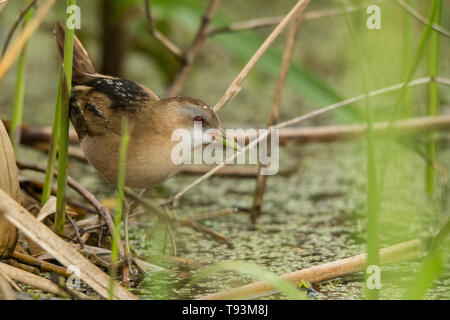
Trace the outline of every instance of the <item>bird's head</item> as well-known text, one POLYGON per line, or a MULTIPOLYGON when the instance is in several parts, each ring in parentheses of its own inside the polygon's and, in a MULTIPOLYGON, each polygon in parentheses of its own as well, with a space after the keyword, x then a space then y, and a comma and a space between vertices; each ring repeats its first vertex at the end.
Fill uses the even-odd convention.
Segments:
POLYGON ((212 143, 218 143, 238 151, 240 150, 239 145, 231 138, 226 136, 224 129, 222 127, 218 116, 210 106, 200 100, 187 97, 177 97, 160 100, 169 108, 171 114, 168 126, 174 130, 179 129, 183 129, 188 130, 193 138, 193 147, 195 148, 212 143))

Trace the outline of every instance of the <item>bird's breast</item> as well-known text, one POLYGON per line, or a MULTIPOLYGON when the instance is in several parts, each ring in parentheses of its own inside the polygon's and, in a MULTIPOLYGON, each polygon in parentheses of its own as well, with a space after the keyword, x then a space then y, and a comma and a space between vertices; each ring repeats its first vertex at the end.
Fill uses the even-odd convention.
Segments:
MULTIPOLYGON (((174 164, 171 160, 172 147, 170 143, 161 143, 161 141, 155 141, 155 143, 143 143, 142 139, 134 139, 132 137, 127 151, 126 174, 125 186, 136 188, 151 188, 160 184, 165 180, 178 172, 180 166, 174 164)), ((113 134, 107 136, 87 136, 81 142, 82 150, 88 160, 92 165, 103 177, 111 183, 116 184, 117 180, 119 158, 120 136, 113 134)))

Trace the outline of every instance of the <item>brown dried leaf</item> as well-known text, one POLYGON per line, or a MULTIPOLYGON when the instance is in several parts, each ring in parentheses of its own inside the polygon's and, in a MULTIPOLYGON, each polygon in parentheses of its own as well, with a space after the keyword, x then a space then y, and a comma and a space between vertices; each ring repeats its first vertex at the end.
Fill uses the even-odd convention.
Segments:
MULTIPOLYGON (((6 193, 18 202, 20 202, 20 190, 18 180, 18 176, 13 149, 7 132, 2 122, 0 120, 0 189, 4 190, 6 193)), ((0 215, 0 258, 8 257, 14 250, 17 239, 17 232, 16 228, 0 215)))
POLYGON ((36 217, 38 221, 42 221, 47 217, 55 213, 56 211, 56 197, 52 196, 50 196, 50 197, 43 206, 36 217))

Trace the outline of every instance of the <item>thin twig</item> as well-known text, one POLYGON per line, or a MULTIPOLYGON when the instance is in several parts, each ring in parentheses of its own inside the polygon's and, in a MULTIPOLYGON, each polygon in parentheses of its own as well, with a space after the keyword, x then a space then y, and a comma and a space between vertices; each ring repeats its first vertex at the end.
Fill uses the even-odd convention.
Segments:
MULTIPOLYGON (((275 94, 267 127, 274 125, 277 121, 284 87, 286 82, 287 75, 290 68, 293 53, 298 32, 303 19, 303 14, 300 14, 298 18, 290 25, 281 64, 280 71, 275 91, 275 94)), ((264 193, 265 193, 267 176, 261 174, 262 167, 260 162, 258 162, 258 175, 257 175, 252 209, 250 215, 252 223, 254 224, 258 216, 260 216, 264 193)), ((268 144, 267 152, 270 158, 271 153, 271 146, 268 144)))
MULTIPOLYGON (((234 32, 246 30, 251 30, 268 27, 275 25, 281 22, 284 16, 276 16, 272 17, 266 17, 254 19, 251 20, 233 23, 229 25, 213 28, 208 29, 208 36, 213 36, 221 33, 234 32)), ((342 10, 338 9, 327 9, 325 10, 319 10, 307 12, 304 15, 304 20, 313 20, 321 18, 325 18, 342 15, 342 10)), ((353 12, 365 9, 367 5, 361 6, 347 6, 347 12, 353 12)))
MULTIPOLYGON (((257 174, 257 167, 234 166, 232 167, 226 167, 216 173, 216 176, 221 176, 225 177, 227 176, 243 178, 254 178, 257 174)), ((201 175, 205 173, 211 169, 211 166, 207 165, 197 165, 193 166, 189 166, 182 168, 178 174, 185 175, 201 175)))
POLYGON ((148 23, 148 29, 150 34, 154 36, 154 38, 160 42, 174 57, 181 61, 184 61, 184 55, 181 49, 170 40, 161 33, 155 26, 154 20, 152 16, 151 9, 151 0, 144 0, 145 4, 145 10, 148 23))
MULTIPOLYGON (((367 97, 363 94, 358 96, 347 99, 340 102, 335 103, 323 108, 313 111, 309 113, 292 119, 278 124, 278 125, 273 126, 273 129, 278 129, 299 123, 317 116, 339 108, 353 103, 359 101, 363 100, 367 97)), ((370 97, 402 89, 405 85, 405 83, 401 83, 395 85, 371 92, 367 95, 370 97)), ((411 87, 429 83, 434 80, 430 77, 424 77, 412 81, 407 84, 408 87, 411 87)), ((440 79, 436 78, 435 81, 440 83, 440 79)))
POLYGON ((200 232, 208 234, 217 239, 221 242, 225 243, 230 246, 234 246, 232 240, 228 237, 222 234, 204 226, 195 222, 191 220, 184 219, 180 221, 183 225, 188 226, 200 232))
POLYGON ((80 233, 75 221, 69 216, 67 216, 67 218, 72 226, 74 230, 76 238, 80 245, 81 249, 84 249, 85 244, 81 237, 80 233))
MULTIPOLYGON (((268 131, 266 131, 256 139, 252 141, 239 152, 237 152, 233 155, 229 157, 223 162, 215 167, 205 174, 197 179, 175 195, 167 202, 172 203, 176 201, 187 192, 202 182, 206 180, 228 163, 232 163, 240 153, 251 149, 268 136, 268 131)), ((365 94, 341 101, 320 109, 318 109, 309 113, 292 119, 268 128, 270 129, 279 129, 302 122, 328 112, 356 102, 365 99, 365 94)), ((411 81, 406 85, 409 87, 426 84, 435 81, 440 84, 450 86, 450 79, 439 77, 435 78, 425 77, 411 81)), ((377 90, 369 93, 369 96, 374 96, 402 89, 405 84, 401 83, 395 85, 377 90)))
POLYGON ((171 97, 179 94, 182 90, 187 76, 201 48, 207 37, 207 29, 219 5, 221 0, 210 0, 207 8, 202 18, 202 21, 198 30, 194 38, 185 55, 185 59, 179 69, 168 91, 167 96, 171 97))
POLYGON ((168 220, 169 219, 165 219, 165 220, 167 231, 168 232, 171 243, 171 244, 173 251, 173 256, 177 257, 177 248, 175 239, 173 234, 172 229, 168 220))
POLYGON ((199 214, 192 218, 192 220, 196 222, 200 221, 207 220, 219 217, 226 215, 230 215, 231 214, 236 213, 239 211, 238 208, 234 207, 232 208, 228 208, 205 213, 199 214))
POLYGON ((224 106, 232 100, 238 93, 241 89, 241 85, 249 73, 265 52, 271 45, 288 24, 300 14, 304 9, 309 2, 309 0, 299 0, 295 6, 291 10, 283 19, 272 32, 267 38, 235 79, 230 85, 223 96, 217 103, 214 107, 214 111, 217 112, 224 106))
MULTIPOLYGON (((214 36, 218 34, 230 32, 234 32, 246 30, 252 30, 262 28, 269 27, 278 23, 282 20, 283 16, 277 16, 273 17, 266 17, 233 23, 229 25, 208 29, 208 36, 214 36)), ((321 18, 325 18, 342 15, 344 13, 339 9, 328 9, 324 10, 311 11, 305 14, 304 20, 312 20, 321 18)), ((428 24, 428 20, 402 0, 396 0, 396 3, 404 9, 412 16, 421 23, 428 24)), ((434 23, 430 26, 436 31, 445 36, 450 37, 450 31, 434 23)), ((368 5, 364 5, 360 6, 346 6, 346 12, 350 13, 365 9, 368 5)))
POLYGON ((25 16, 28 11, 29 10, 35 5, 37 0, 34 0, 28 4, 20 13, 16 20, 9 31, 2 49, 1 56, 2 57, 3 57, 8 47, 10 41, 16 29, 25 16))
MULTIPOLYGON (((417 11, 402 0, 396 0, 396 3, 409 13, 410 15, 423 24, 427 25, 429 24, 428 19, 424 17, 418 12, 417 11)), ((443 35, 447 37, 450 37, 450 31, 447 30, 441 26, 434 23, 431 23, 431 28, 443 35)))
POLYGON ((181 224, 192 228, 203 233, 211 235, 216 240, 227 243, 228 245, 232 245, 232 240, 228 237, 222 234, 211 229, 201 225, 190 219, 183 218, 179 218, 176 213, 170 210, 166 207, 161 206, 148 199, 146 199, 134 193, 129 190, 125 190, 127 195, 140 203, 145 207, 153 211, 158 217, 164 221, 172 222, 176 222, 181 224))

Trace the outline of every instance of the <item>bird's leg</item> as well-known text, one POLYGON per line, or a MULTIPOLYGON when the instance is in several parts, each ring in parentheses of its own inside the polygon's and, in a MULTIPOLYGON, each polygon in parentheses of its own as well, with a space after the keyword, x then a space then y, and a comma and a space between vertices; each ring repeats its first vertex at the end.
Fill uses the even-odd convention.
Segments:
MULTIPOLYGON (((131 200, 129 204, 129 211, 131 212, 140 204, 139 201, 135 200, 131 200)), ((144 189, 139 193, 138 197, 144 197, 152 192, 152 189, 144 189)), ((130 193, 132 191, 128 189, 124 189, 126 190, 124 191, 127 192, 127 190, 129 190, 130 193)))
POLYGON ((125 261, 124 260, 122 271, 122 281, 126 287, 128 286, 130 281, 130 273, 133 274, 132 265, 132 256, 130 244, 129 240, 129 236, 128 219, 130 210, 130 206, 125 196, 123 204, 123 224, 124 228, 125 246, 125 253, 124 257, 125 261))
POLYGON ((129 257, 131 253, 130 245, 129 240, 129 234, 128 221, 130 209, 130 206, 128 202, 125 197, 124 202, 124 227, 125 247, 125 255, 127 258, 127 260, 130 260, 129 257))

